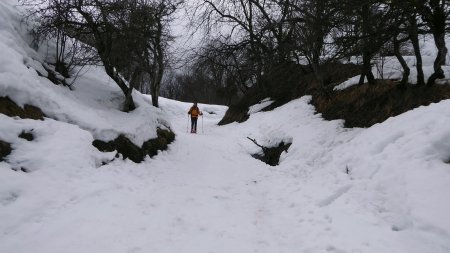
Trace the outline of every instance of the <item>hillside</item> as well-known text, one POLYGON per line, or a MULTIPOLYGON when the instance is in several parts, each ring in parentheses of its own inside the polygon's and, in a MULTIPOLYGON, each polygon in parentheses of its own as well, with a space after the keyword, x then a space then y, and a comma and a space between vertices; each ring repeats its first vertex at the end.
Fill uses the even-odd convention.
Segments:
POLYGON ((119 90, 106 75, 101 67, 88 67, 73 85, 73 89, 53 83, 42 75, 45 52, 29 47, 31 42, 13 0, 0 1, 0 97, 7 97, 20 106, 31 105, 42 110, 42 120, 7 115, 4 104, 0 104, 0 140, 11 145, 12 151, 0 160, 0 252, 28 253, 85 252, 131 253, 144 252, 205 252, 287 252, 347 252, 446 253, 450 251, 450 204, 448 197, 450 186, 450 99, 420 107, 366 128, 345 128, 342 120, 324 120, 311 103, 312 98, 308 96, 293 100, 268 112, 260 111, 274 102, 267 99, 247 109, 250 114, 246 122, 217 126, 228 108, 223 106, 198 104, 205 115, 199 119, 199 134, 190 134, 187 112, 191 104, 161 98, 160 108, 153 107, 149 96, 137 92, 133 94, 138 109, 128 113, 119 110, 123 99, 119 90), (137 147, 158 136, 158 128, 173 131, 177 138, 167 149, 136 163, 115 152, 101 152, 92 145, 94 140, 110 141, 122 135, 137 147), (280 142, 292 143, 287 151, 282 152, 279 166, 269 166, 251 156, 262 152, 248 137, 267 147, 277 146, 280 142))

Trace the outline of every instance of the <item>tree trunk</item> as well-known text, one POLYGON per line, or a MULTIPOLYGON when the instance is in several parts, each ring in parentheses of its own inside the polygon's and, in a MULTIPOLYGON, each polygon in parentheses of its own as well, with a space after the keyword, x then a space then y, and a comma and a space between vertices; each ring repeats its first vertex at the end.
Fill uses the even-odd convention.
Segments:
POLYGON ((317 82, 319 83, 319 87, 322 88, 324 87, 324 83, 323 76, 320 70, 319 63, 313 61, 311 65, 312 68, 317 82))
POLYGON ((410 19, 410 25, 409 34, 414 51, 416 59, 417 80, 417 85, 425 85, 425 81, 422 64, 423 66, 423 63, 420 48, 419 40, 418 35, 418 30, 417 23, 415 15, 414 17, 410 19))
POLYGON ((154 89, 152 92, 152 102, 153 106, 158 107, 159 107, 159 101, 158 101, 160 93, 160 87, 162 80, 164 72, 164 65, 162 57, 160 58, 158 65, 159 65, 156 77, 156 79, 154 82, 154 89))
POLYGON ((129 88, 125 94, 125 99, 123 109, 126 113, 127 112, 134 110, 136 108, 134 102, 132 95, 133 88, 129 88))
POLYGON ((420 6, 419 11, 421 15, 423 20, 427 23, 433 35, 436 47, 439 50, 434 63, 434 72, 428 80, 427 85, 431 86, 435 84, 436 79, 446 78, 441 66, 445 64, 445 58, 447 53, 447 49, 445 43, 446 25, 447 19, 446 10, 446 1, 432 0, 428 1, 428 5, 424 5, 420 6))
POLYGON ((316 78, 319 83, 319 87, 323 88, 325 84, 324 83, 323 76, 320 69, 320 53, 323 43, 319 40, 321 39, 317 39, 315 44, 314 42, 314 45, 312 55, 312 68, 314 72, 316 78))
POLYGON ((444 72, 441 65, 445 65, 446 56, 448 51, 446 47, 445 40, 445 29, 444 32, 439 32, 433 33, 435 44, 438 50, 438 53, 434 62, 434 72, 430 77, 428 80, 427 85, 431 86, 435 84, 436 79, 446 78, 444 72))
POLYGON ((136 108, 134 102, 132 95, 132 93, 135 87, 137 87, 139 85, 142 78, 142 71, 138 66, 134 71, 131 78, 130 83, 129 81, 129 86, 125 94, 124 111, 126 111, 126 112, 134 110, 136 108))
POLYGON ((372 72, 371 57, 367 55, 366 60, 363 60, 364 64, 364 68, 366 72, 366 74, 368 81, 369 84, 375 84, 375 78, 372 72))
POLYGON ((365 76, 366 76, 364 72, 364 69, 363 72, 361 74, 358 84, 360 85, 364 84, 365 76))
POLYGON ((362 74, 359 83, 360 85, 364 83, 364 76, 367 77, 369 84, 375 84, 375 78, 372 72, 371 60, 372 56, 370 47, 372 46, 370 40, 370 36, 372 29, 370 19, 370 7, 368 3, 362 4, 362 28, 363 40, 362 38, 363 46, 362 44, 363 50, 363 61, 362 74))
POLYGON ((394 51, 395 55, 397 58, 403 69, 403 76, 401 82, 402 85, 406 85, 408 83, 408 79, 410 74, 410 69, 405 60, 401 54, 400 49, 400 43, 395 37, 394 39, 394 51))
POLYGON ((159 103, 158 98, 159 100, 160 86, 164 72, 164 51, 161 44, 162 32, 162 25, 160 19, 158 22, 158 29, 157 31, 158 33, 155 39, 155 43, 156 49, 153 53, 154 53, 154 57, 156 61, 155 65, 153 67, 152 83, 151 86, 152 106, 159 107, 159 103))
POLYGON ((158 58, 158 63, 156 64, 160 66, 154 66, 153 75, 151 86, 152 105, 156 107, 159 107, 159 102, 160 84, 162 79, 163 71, 163 66, 161 65, 159 65, 160 60, 158 58))
POLYGON ((136 108, 133 100, 132 95, 131 97, 133 87, 128 87, 120 75, 115 71, 114 67, 110 64, 109 65, 107 60, 101 60, 104 64, 105 71, 111 78, 120 88, 125 96, 125 100, 123 110, 124 112, 128 112, 133 110, 136 108))
POLYGON ((133 99, 131 95, 133 89, 129 89, 127 85, 123 79, 116 70, 114 65, 112 64, 110 56, 112 44, 112 35, 111 31, 107 32, 100 32, 99 26, 97 24, 92 15, 84 10, 80 1, 79 5, 75 5, 75 8, 86 21, 89 28, 94 36, 95 40, 95 47, 107 74, 120 88, 126 97, 123 110, 124 112, 128 112, 133 110, 136 108, 133 99))
POLYGON ((158 102, 159 97, 159 93, 158 91, 154 91, 154 93, 153 91, 151 95, 152 99, 152 105, 156 107, 159 107, 159 100, 158 102))
POLYGON ((153 72, 151 85, 151 89, 152 105, 156 107, 159 107, 159 102, 160 86, 164 69, 163 68, 163 63, 160 62, 160 59, 158 59, 158 63, 155 64, 158 66, 153 66, 153 72))
POLYGON ((362 72, 361 77, 359 81, 359 85, 361 85, 364 83, 365 77, 367 77, 368 83, 371 84, 375 84, 375 78, 372 72, 371 59, 371 57, 369 53, 368 52, 364 52, 363 55, 363 61, 362 72))

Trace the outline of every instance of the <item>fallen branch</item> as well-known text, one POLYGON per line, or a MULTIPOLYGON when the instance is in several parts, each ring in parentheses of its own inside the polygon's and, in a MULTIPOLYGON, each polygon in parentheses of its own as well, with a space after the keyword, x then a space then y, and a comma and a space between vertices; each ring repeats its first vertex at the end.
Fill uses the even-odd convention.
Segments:
POLYGON ((263 146, 259 144, 258 143, 256 140, 249 137, 246 138, 248 139, 254 143, 256 145, 261 148, 262 148, 262 149, 265 155, 267 153, 268 149, 268 148, 263 146))

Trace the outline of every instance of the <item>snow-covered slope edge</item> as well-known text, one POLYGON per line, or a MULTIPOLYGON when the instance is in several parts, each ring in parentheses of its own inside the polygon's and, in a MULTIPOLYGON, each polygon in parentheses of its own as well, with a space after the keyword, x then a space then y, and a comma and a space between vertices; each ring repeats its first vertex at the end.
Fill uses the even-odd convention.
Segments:
MULTIPOLYGON (((361 242, 366 242, 363 252, 398 252, 450 252, 450 217, 450 203, 447 196, 450 191, 450 100, 415 109, 366 129, 346 129, 342 127, 342 121, 324 121, 309 103, 310 97, 306 97, 293 101, 271 112, 262 112, 251 115, 249 120, 241 125, 244 129, 241 137, 250 136, 269 146, 282 140, 292 140, 292 145, 288 152, 282 155, 281 163, 276 170, 290 175, 298 181, 298 188, 295 193, 287 192, 289 201, 296 200, 304 205, 304 210, 297 214, 302 220, 311 223, 318 222, 305 236, 310 240, 317 240, 334 245, 332 252, 351 252, 344 249, 361 248, 361 242), (328 224, 326 231, 320 224, 328 224)), ((257 147, 248 142, 246 149, 249 154, 259 151, 257 147)), ((307 225, 302 222, 299 226, 307 225)))
POLYGON ((140 147, 145 140, 156 138, 156 127, 171 127, 160 110, 152 106, 148 98, 135 91, 134 98, 138 108, 130 113, 125 113, 119 110, 123 100, 123 96, 120 90, 105 73, 101 67, 90 67, 83 70, 84 74, 75 81, 73 92, 66 87, 53 85, 47 78, 39 76, 36 71, 45 72, 41 64, 45 56, 31 49, 28 42, 32 40, 27 34, 26 25, 21 22, 21 17, 17 8, 13 5, 16 1, 9 0, 0 2, 0 49, 2 53, 0 60, 0 96, 7 96, 20 105, 30 104, 41 108, 46 115, 57 120, 78 125, 81 128, 90 132, 94 138, 106 141, 112 140, 120 134, 123 134, 140 147))
MULTIPOLYGON (((15 6, 18 2, 14 0, 0 1, 0 97, 8 97, 21 106, 28 104, 39 107, 48 117, 44 121, 8 117, 0 113, 0 140, 10 143, 13 149, 6 162, 0 162, 0 240, 4 242, 4 238, 32 220, 45 220, 48 214, 71 201, 82 193, 89 195, 106 187, 91 180, 91 175, 98 173, 98 168, 114 159, 115 152, 103 153, 97 150, 92 144, 95 139, 110 141, 122 133, 139 147, 146 140, 155 138, 157 127, 170 127, 165 115, 161 110, 153 107, 149 98, 137 92, 133 95, 138 108, 129 114, 120 111, 123 96, 118 88, 107 76, 100 67, 91 67, 83 70, 84 75, 78 78, 73 86, 74 90, 55 85, 46 78, 39 76, 36 71, 46 73, 42 65, 46 50, 37 51, 30 47, 32 39, 28 34, 27 25, 22 22, 21 9, 15 6), (18 137, 21 132, 33 133, 34 138, 31 142, 18 137)), ((118 159, 113 163, 120 168, 134 165, 132 161, 118 159)), ((18 252, 18 248, 14 247, 13 252, 18 252)), ((127 177, 126 173, 119 178, 127 177)))

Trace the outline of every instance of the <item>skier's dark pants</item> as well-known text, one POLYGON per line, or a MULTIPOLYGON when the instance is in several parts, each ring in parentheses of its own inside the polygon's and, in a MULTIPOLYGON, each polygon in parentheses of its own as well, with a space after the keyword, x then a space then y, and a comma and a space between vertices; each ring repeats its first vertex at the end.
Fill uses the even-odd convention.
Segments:
POLYGON ((199 118, 195 117, 191 117, 191 132, 196 132, 197 130, 197 119, 199 118))

